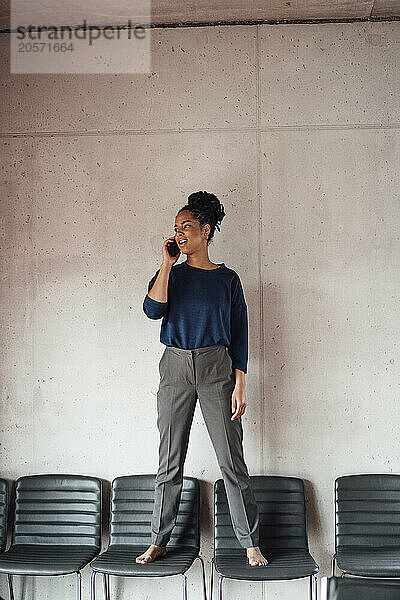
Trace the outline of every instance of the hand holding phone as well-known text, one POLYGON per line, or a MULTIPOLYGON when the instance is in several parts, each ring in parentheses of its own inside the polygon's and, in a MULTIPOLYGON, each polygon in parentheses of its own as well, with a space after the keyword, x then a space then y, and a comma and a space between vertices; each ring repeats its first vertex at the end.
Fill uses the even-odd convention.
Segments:
POLYGON ((174 236, 173 236, 164 241, 162 250, 163 258, 163 262, 169 266, 173 266, 180 256, 181 252, 177 243, 174 236))
POLYGON ((175 257, 176 255, 180 253, 180 249, 174 237, 173 241, 168 241, 167 244, 167 249, 171 257, 175 257))

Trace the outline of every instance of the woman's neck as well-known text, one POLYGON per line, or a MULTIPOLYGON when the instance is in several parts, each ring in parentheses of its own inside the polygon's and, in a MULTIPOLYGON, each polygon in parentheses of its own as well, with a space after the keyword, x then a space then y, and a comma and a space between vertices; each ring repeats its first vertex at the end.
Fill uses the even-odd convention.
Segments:
POLYGON ((203 269, 212 269, 219 268, 219 265, 213 263, 209 260, 208 256, 204 257, 199 257, 187 256, 186 263, 190 266, 203 269))

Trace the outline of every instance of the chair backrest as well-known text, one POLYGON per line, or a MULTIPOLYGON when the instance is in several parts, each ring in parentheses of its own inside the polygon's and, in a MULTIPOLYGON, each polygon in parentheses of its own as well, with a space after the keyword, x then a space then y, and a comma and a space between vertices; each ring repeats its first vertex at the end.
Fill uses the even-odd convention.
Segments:
MULTIPOLYGON (((305 494, 304 484, 302 480, 294 477, 274 476, 250 476, 251 484, 259 511, 259 527, 260 547, 272 549, 277 548, 308 549, 305 494)), ((223 479, 218 479, 214 485, 214 551, 217 555, 220 550, 242 548, 233 530, 223 479)))
POLYGON ((100 549, 101 545, 101 515, 102 485, 100 479, 83 475, 46 474, 20 477, 16 482, 13 533, 12 544, 31 544, 88 546, 100 549))
POLYGON ((9 485, 8 481, 4 479, 0 479, 0 552, 4 551, 6 546, 7 540, 8 513, 9 509, 9 485))
MULTIPOLYGON (((110 513, 110 545, 146 545, 151 543, 151 523, 154 503, 155 475, 141 475, 123 476, 115 479, 112 484, 110 513)), ((184 476, 182 490, 176 523, 173 529, 167 546, 190 546, 200 548, 200 491, 198 479, 184 476)))
POLYGON ((335 483, 336 517, 335 548, 350 546, 370 548, 380 546, 400 546, 400 475, 390 474, 360 474, 343 476, 336 479, 335 483))

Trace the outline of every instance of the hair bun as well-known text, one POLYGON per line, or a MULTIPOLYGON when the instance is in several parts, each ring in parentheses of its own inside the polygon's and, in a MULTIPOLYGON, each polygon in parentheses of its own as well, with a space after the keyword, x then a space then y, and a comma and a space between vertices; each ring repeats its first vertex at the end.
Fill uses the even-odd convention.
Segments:
POLYGON ((213 195, 215 199, 216 198, 217 202, 218 200, 213 194, 209 194, 205 191, 199 191, 192 194, 188 197, 188 205, 191 206, 199 205, 201 203, 205 205, 211 205, 211 198, 213 195))
POLYGON ((188 206, 191 208, 204 209, 212 215, 217 229, 220 230, 219 224, 222 220, 225 215, 224 208, 217 196, 213 194, 206 191, 199 191, 193 193, 189 195, 188 200, 188 206))
POLYGON ((213 237, 215 228, 220 232, 220 224, 225 215, 224 207, 215 194, 209 193, 206 191, 199 191, 193 193, 188 196, 187 203, 181 210, 187 209, 191 210, 195 218, 199 220, 202 227, 205 223, 209 223, 211 227, 211 231, 209 235, 208 244, 213 237))

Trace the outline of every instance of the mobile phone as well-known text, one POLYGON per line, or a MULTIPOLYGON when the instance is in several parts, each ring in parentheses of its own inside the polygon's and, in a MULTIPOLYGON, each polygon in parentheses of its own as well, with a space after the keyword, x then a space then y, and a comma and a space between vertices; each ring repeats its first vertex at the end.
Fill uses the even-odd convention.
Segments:
POLYGON ((172 241, 167 242, 167 249, 170 255, 170 256, 174 257, 181 252, 178 245, 175 239, 172 241))

